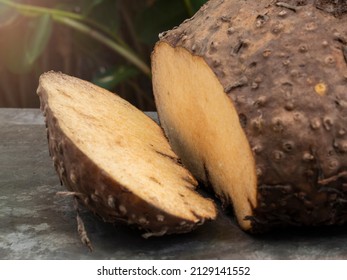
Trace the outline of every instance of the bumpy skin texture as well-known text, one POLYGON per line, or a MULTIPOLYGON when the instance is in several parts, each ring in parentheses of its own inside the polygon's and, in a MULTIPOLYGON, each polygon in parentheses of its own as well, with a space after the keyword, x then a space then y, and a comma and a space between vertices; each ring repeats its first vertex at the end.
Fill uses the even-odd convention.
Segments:
POLYGON ((199 219, 195 222, 171 215, 159 209, 155 206, 138 197, 137 195, 121 185, 111 176, 98 167, 95 163, 82 152, 73 141, 66 136, 60 127, 59 122, 50 108, 48 100, 48 95, 43 87, 39 86, 38 93, 41 103, 41 109, 45 117, 49 150, 50 155, 53 160, 55 168, 63 185, 77 197, 78 201, 105 221, 110 223, 121 222, 134 226, 145 231, 142 237, 161 236, 165 234, 182 233, 188 232, 203 224, 206 219, 196 216, 199 219))
POLYGON ((249 218, 255 231, 279 225, 319 225, 342 224, 347 220, 347 16, 347 5, 345 1, 312 0, 294 1, 271 1, 211 0, 192 18, 173 30, 161 35, 161 42, 165 42, 174 47, 182 47, 205 60, 219 80, 239 113, 240 121, 252 148, 256 162, 258 179, 258 206, 254 211, 254 216, 249 218))

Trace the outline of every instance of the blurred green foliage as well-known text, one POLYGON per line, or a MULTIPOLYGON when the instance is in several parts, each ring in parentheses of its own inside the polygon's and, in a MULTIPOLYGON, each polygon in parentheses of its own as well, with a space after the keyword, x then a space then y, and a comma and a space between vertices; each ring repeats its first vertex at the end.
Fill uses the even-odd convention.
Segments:
MULTIPOLYGON (((88 79, 103 87, 116 92, 140 108, 146 110, 154 110, 154 104, 151 91, 150 68, 150 55, 159 33, 170 29, 179 24, 185 19, 192 16, 207 0, 64 0, 56 1, 32 0, 20 1, 0 0, 0 31, 2 35, 0 39, 0 71, 11 77, 23 80, 30 73, 30 78, 39 76, 44 71, 53 70, 66 72, 84 79, 88 79)), ((0 77, 0 94, 9 94, 10 85, 3 85, 7 82, 0 77)), ((33 86, 37 85, 36 79, 33 86)))

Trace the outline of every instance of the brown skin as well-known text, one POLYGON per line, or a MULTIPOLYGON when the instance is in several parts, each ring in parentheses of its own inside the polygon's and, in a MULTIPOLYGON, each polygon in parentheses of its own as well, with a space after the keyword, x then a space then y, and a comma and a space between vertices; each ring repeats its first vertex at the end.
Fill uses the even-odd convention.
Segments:
POLYGON ((279 225, 328 225, 345 223, 347 219, 347 136, 346 120, 347 114, 347 7, 346 1, 330 1, 326 0, 314 1, 269 1, 211 0, 191 19, 185 22, 177 28, 162 35, 161 42, 165 42, 174 47, 183 47, 193 55, 203 58, 217 77, 237 110, 241 124, 250 144, 256 162, 258 181, 258 205, 250 218, 253 231, 261 231, 279 225))

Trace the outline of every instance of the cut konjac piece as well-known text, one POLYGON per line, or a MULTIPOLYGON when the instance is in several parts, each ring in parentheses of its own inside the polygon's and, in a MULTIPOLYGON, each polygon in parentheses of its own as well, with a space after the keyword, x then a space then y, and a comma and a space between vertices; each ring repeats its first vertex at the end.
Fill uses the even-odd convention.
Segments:
POLYGON ((225 204, 232 203, 240 226, 247 231, 262 231, 277 226, 298 225, 311 226, 341 224, 347 222, 347 134, 346 130, 347 100, 347 7, 346 1, 295 1, 287 0, 279 2, 274 1, 210 0, 191 18, 172 30, 163 33, 153 52, 152 59, 153 88, 160 120, 174 150, 197 179, 212 187, 216 194, 225 204))
POLYGON ((41 76, 38 91, 46 121, 50 153, 61 180, 70 191, 75 193, 81 203, 108 222, 122 221, 136 225, 149 233, 144 236, 188 232, 205 221, 216 218, 216 208, 212 201, 203 197, 195 191, 197 183, 191 174, 182 165, 168 143, 160 127, 142 112, 118 96, 85 81, 59 73, 49 72, 41 76))
POLYGON ((229 100, 217 78, 203 59, 192 55, 186 50, 180 47, 174 48, 164 42, 158 45, 153 54, 153 83, 156 94, 156 101, 161 122, 173 148, 182 158, 184 164, 198 179, 207 185, 211 184, 218 197, 222 199, 225 204, 229 204, 231 199, 241 225, 246 229, 250 229, 250 221, 243 218, 253 215, 253 209, 256 205, 256 179, 254 159, 246 137, 241 127, 238 115, 233 105, 229 100))

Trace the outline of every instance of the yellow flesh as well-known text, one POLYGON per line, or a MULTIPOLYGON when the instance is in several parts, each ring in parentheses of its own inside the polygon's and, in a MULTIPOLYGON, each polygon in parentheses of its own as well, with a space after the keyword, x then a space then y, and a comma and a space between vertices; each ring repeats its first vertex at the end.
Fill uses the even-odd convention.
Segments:
POLYGON ((212 218, 217 214, 212 202, 205 199, 192 190, 195 184, 194 178, 182 167, 169 158, 162 156, 158 152, 172 157, 176 157, 172 151, 160 127, 140 111, 119 97, 106 91, 91 85, 91 84, 73 80, 63 81, 51 79, 41 81, 43 86, 48 95, 49 106, 66 136, 72 140, 84 154, 88 156, 91 160, 123 186, 144 200, 156 206, 169 214, 193 221, 198 220, 192 211, 205 218, 212 218), (183 178, 189 178, 192 184, 187 183, 183 178))
POLYGON ((232 201, 239 223, 245 230, 250 229, 250 222, 245 220, 246 216, 252 215, 252 210, 256 205, 256 191, 257 185, 254 159, 248 141, 240 124, 238 115, 231 101, 227 96, 217 78, 202 58, 192 55, 186 50, 180 47, 174 48, 165 43, 160 43, 156 48, 153 55, 153 85, 160 119, 175 152, 182 158, 183 162, 198 179, 211 184, 218 195, 232 201), (207 179, 205 169, 209 174, 207 179))

